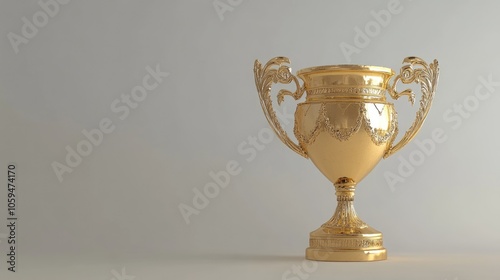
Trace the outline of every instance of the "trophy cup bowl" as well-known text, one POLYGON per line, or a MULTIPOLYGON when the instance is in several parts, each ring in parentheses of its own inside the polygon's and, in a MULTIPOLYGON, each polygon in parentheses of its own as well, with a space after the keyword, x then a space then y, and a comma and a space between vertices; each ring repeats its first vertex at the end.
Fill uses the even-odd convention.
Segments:
POLYGON ((353 206, 355 187, 376 165, 382 158, 386 158, 399 150, 411 141, 419 131, 431 106, 438 80, 439 70, 437 61, 428 64, 418 57, 408 57, 403 60, 404 65, 390 86, 390 81, 395 73, 392 69, 378 66, 354 65, 337 65, 310 67, 298 71, 296 76, 292 74, 289 58, 277 57, 272 59, 263 66, 258 60, 255 61, 254 70, 256 86, 264 113, 270 125, 282 142, 298 154, 311 160, 318 169, 334 184, 337 198, 337 207, 332 218, 310 234, 309 248, 306 249, 306 258, 311 260, 326 261, 371 261, 384 260, 388 257, 383 244, 382 233, 369 226, 358 217, 353 206), (386 93, 396 100, 405 95, 413 105, 415 98, 414 93, 409 89, 399 92, 396 87, 399 81, 404 84, 418 83, 422 93, 415 119, 413 123, 398 142, 394 144, 398 131, 397 113, 393 104, 386 100, 386 93), (290 139, 276 117, 271 96, 272 84, 284 84, 294 83, 296 87, 295 93, 281 88, 277 95, 278 106, 288 95, 298 100, 306 93, 305 101, 298 104, 295 113, 294 133, 298 141, 298 145, 290 139), (298 78, 303 81, 302 87, 298 78))

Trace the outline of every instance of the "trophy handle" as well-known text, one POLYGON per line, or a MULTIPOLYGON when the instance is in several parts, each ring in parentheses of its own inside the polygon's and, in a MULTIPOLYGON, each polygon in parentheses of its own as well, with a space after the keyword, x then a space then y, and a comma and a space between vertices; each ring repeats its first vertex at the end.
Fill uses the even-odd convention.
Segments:
POLYGON ((263 67, 257 59, 254 64, 254 71, 255 81, 260 100, 261 105, 267 120, 274 131, 283 143, 291 149, 303 157, 308 158, 307 153, 297 144, 290 139, 277 118, 273 107, 270 93, 272 84, 274 83, 289 84, 293 81, 296 86, 296 91, 293 93, 287 90, 283 89, 280 90, 277 96, 278 105, 280 105, 286 95, 292 96, 296 100, 300 99, 304 92, 304 87, 300 85, 297 77, 292 74, 291 68, 283 64, 290 64, 290 60, 285 57, 276 57, 269 60, 263 67))
MULTIPOLYGON (((413 123, 405 133, 401 140, 395 145, 390 144, 388 150, 384 153, 384 158, 386 158, 398 151, 411 141, 419 131, 428 113, 431 106, 437 85, 439 76, 439 69, 438 62, 435 58, 432 63, 428 64, 420 58, 416 57, 406 57, 403 61, 403 63, 408 63, 402 67, 399 74, 395 77, 393 85, 389 90, 389 93, 392 98, 396 100, 402 96, 407 96, 412 105, 415 103, 415 96, 411 88, 398 93, 396 86, 400 80, 403 84, 417 83, 420 84, 422 95, 420 102, 420 108, 416 113, 416 117, 413 123), (414 68, 414 66, 421 66, 421 68, 414 68)), ((397 132, 396 132, 392 140, 394 142, 397 132)))

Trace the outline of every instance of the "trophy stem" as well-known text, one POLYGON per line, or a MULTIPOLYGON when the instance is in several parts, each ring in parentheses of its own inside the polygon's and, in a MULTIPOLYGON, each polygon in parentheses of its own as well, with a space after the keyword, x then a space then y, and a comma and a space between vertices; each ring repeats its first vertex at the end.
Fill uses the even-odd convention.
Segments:
POLYGON ((354 208, 354 198, 356 183, 351 179, 343 177, 338 180, 334 184, 336 189, 337 203, 337 207, 335 212, 332 218, 322 226, 333 229, 340 234, 347 233, 352 233, 359 232, 359 230, 368 227, 366 223, 365 223, 358 217, 354 208))
POLYGON ((353 205, 356 182, 350 178, 342 177, 337 180, 334 184, 336 189, 337 203, 337 207, 332 218, 318 229, 310 233, 310 246, 306 251, 306 258, 311 260, 328 261, 373 261, 386 259, 386 250, 383 246, 382 233, 369 226, 360 219, 356 213, 353 205))

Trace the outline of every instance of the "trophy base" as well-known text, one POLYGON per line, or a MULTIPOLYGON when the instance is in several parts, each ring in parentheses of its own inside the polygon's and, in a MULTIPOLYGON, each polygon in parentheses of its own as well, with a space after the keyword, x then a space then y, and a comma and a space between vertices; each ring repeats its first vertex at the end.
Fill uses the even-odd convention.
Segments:
POLYGON ((379 261, 386 260, 387 256, 386 249, 370 250, 336 250, 332 248, 306 248, 306 259, 311 260, 319 261, 340 262, 360 262, 379 261))
POLYGON ((306 249, 306 259, 310 260, 321 261, 352 262, 356 262, 379 261, 388 259, 386 250, 383 246, 382 233, 370 227, 357 230, 357 232, 341 232, 337 229, 333 229, 325 227, 322 227, 310 234, 310 247, 306 249))

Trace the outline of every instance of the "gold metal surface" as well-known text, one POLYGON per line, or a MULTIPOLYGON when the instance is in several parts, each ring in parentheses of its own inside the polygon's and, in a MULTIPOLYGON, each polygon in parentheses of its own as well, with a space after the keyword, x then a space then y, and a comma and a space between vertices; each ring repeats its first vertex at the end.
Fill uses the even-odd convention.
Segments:
POLYGON ((357 216, 353 204, 356 185, 373 169, 380 160, 393 154, 411 141, 420 129, 431 106, 439 76, 438 63, 435 59, 431 65, 416 57, 408 57, 403 60, 405 64, 390 86, 390 80, 395 71, 384 67, 360 65, 336 65, 311 67, 297 71, 297 76, 292 74, 289 59, 285 57, 277 57, 272 59, 263 66, 257 59, 254 65, 255 80, 263 111, 269 123, 282 142, 298 154, 311 160, 320 171, 334 184, 337 198, 337 208, 332 218, 310 234, 310 244, 306 251, 306 258, 311 260, 328 261, 368 261, 385 260, 387 256, 383 243, 382 233, 369 226, 357 216), (386 101, 386 91, 394 100, 406 95, 413 105, 415 98, 414 93, 408 89, 398 93, 396 86, 398 82, 419 84, 422 92, 415 120, 396 145, 392 145, 398 133, 397 113, 392 103, 386 101), (306 100, 296 106, 294 133, 298 140, 298 144, 292 141, 280 124, 273 107, 271 96, 272 85, 276 83, 287 84, 294 82, 297 91, 280 90, 276 96, 279 105, 287 95, 298 101, 306 92, 306 100), (297 77, 303 80, 302 87, 297 77))

